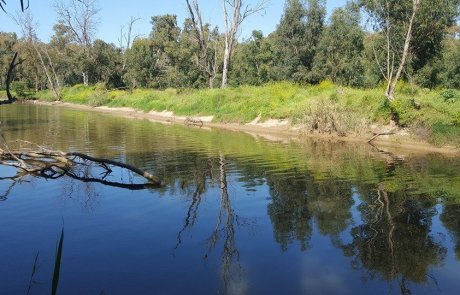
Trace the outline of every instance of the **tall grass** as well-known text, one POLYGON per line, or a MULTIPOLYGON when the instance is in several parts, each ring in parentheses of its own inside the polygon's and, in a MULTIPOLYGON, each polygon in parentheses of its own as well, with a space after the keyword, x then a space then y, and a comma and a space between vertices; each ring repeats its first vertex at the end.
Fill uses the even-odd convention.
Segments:
MULTIPOLYGON (((303 124, 309 128, 313 126, 312 120, 323 120, 324 125, 338 124, 341 133, 361 133, 368 130, 371 124, 388 124, 392 113, 397 115, 401 126, 424 131, 418 133, 439 144, 450 142, 460 146, 460 139, 450 138, 453 130, 460 126, 460 92, 456 90, 432 90, 420 89, 403 82, 398 85, 397 99, 390 103, 385 97, 383 87, 372 89, 356 89, 338 86, 326 81, 314 86, 302 86, 287 82, 270 83, 262 86, 245 86, 223 89, 188 89, 184 90, 168 89, 162 91, 150 89, 137 89, 132 91, 118 90, 107 90, 103 87, 78 85, 62 90, 63 101, 94 106, 129 107, 144 111, 171 111, 180 116, 214 116, 214 121, 221 122, 247 123, 259 116, 264 120, 269 118, 278 119, 287 119, 294 124, 303 124), (338 122, 327 121, 328 116, 338 122)), ((41 100, 53 100, 52 92, 47 91, 37 93, 36 97, 41 100)))

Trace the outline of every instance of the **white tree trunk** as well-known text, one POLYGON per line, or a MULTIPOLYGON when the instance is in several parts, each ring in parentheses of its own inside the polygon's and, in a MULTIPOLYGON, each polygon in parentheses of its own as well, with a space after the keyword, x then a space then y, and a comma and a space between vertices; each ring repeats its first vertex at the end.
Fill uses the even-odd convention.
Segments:
MULTIPOLYGON (((394 76, 394 69, 395 68, 391 67, 391 71, 388 72, 387 83, 387 87, 385 95, 390 100, 394 100, 394 95, 398 81, 406 64, 411 42, 413 30, 413 26, 415 19, 419 6, 421 0, 413 0, 413 9, 406 35, 405 41, 399 66, 397 71, 394 76)), ((391 46, 389 37, 387 38, 388 48, 391 46)), ((389 62, 390 62, 388 57, 387 67, 390 67, 389 62)), ((389 28, 386 29, 389 30, 389 28)))
POLYGON ((223 68, 222 79, 222 83, 221 87, 224 88, 226 88, 228 84, 228 74, 230 59, 230 50, 228 46, 227 41, 226 43, 224 53, 223 68))
POLYGON ((89 81, 87 72, 82 72, 83 82, 84 86, 87 86, 85 87, 89 86, 89 81))

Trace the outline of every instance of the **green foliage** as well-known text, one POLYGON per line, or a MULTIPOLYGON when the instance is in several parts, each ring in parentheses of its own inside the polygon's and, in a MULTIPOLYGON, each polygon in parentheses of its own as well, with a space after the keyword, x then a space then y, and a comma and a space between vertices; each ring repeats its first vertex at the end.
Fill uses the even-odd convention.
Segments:
POLYGON ((275 56, 275 63, 276 65, 274 70, 279 71, 278 79, 300 82, 311 82, 315 80, 311 72, 313 66, 313 62, 323 30, 326 12, 325 0, 307 0, 305 6, 304 1, 296 0, 287 0, 285 6, 284 14, 275 32, 274 44, 275 56))
MULTIPOLYGON (((442 64, 439 66, 441 67, 439 75, 439 79, 442 85, 446 88, 451 88, 460 89, 460 39, 451 37, 450 39, 445 42, 445 45, 442 58, 442 64)), ((458 31, 454 33, 454 34, 458 34, 458 31)))
POLYGON ((441 95, 445 102, 454 103, 460 100, 460 91, 459 91, 452 89, 447 89, 449 90, 442 91, 440 95, 441 95))
POLYGON ((381 100, 380 105, 379 103, 378 107, 373 114, 373 119, 378 122, 381 123, 389 123, 389 121, 394 110, 391 105, 391 103, 386 97, 382 97, 381 100))
POLYGON ((107 85, 103 82, 98 82, 97 84, 96 82, 94 89, 95 87, 95 90, 99 91, 103 91, 107 90, 107 85))
POLYGON ((27 86, 25 82, 21 81, 15 81, 11 83, 11 90, 14 91, 19 98, 23 98, 27 96, 26 90, 27 92, 27 86))
POLYGON ((338 84, 349 86, 363 86, 362 78, 364 69, 363 66, 364 34, 360 26, 360 16, 359 7, 350 3, 344 8, 336 9, 332 15, 330 25, 325 28, 314 60, 313 76, 316 76, 318 80, 329 79, 338 84))
POLYGON ((105 91, 94 91, 87 99, 87 104, 94 107, 104 106, 110 104, 111 100, 112 100, 110 96, 109 97, 105 91))
POLYGON ((231 85, 261 85, 270 81, 270 73, 273 61, 273 51, 270 43, 263 35, 261 31, 253 31, 251 38, 237 47, 233 61, 233 66, 230 74, 231 78, 231 85))

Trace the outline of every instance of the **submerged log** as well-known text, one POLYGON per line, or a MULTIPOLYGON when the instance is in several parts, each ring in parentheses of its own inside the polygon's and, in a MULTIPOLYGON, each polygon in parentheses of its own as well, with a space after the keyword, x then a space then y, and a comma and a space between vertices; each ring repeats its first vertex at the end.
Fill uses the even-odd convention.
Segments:
POLYGON ((188 117, 187 117, 184 122, 185 125, 188 126, 197 126, 201 128, 204 125, 202 120, 196 118, 188 117))
POLYGON ((85 182, 93 182, 111 186, 135 190, 154 187, 162 187, 162 182, 158 177, 153 175, 148 172, 128 164, 108 159, 98 158, 77 152, 64 152, 57 150, 53 150, 25 141, 17 141, 28 146, 15 150, 10 150, 9 146, 1 135, 4 142, 0 149, 0 165, 10 166, 17 169, 17 175, 8 178, 14 180, 29 175, 43 177, 49 179, 55 179, 66 176, 85 182), (126 170, 145 179, 147 182, 142 184, 118 182, 106 179, 113 173, 113 168, 117 168, 126 170), (93 177, 92 169, 97 169, 98 175, 93 177))

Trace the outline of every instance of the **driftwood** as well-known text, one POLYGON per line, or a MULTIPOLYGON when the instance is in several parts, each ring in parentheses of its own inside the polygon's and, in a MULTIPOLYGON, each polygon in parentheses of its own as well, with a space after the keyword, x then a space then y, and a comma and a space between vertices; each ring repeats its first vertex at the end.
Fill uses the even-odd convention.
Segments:
POLYGON ((190 126, 197 126, 201 128, 204 125, 202 120, 190 117, 187 117, 184 122, 185 125, 190 126))
POLYGON ((369 140, 368 139, 368 143, 370 143, 376 139, 377 137, 387 135, 393 135, 397 133, 393 132, 385 132, 383 133, 375 133, 373 137, 369 140))
POLYGON ((17 141, 27 147, 16 150, 10 150, 9 146, 2 136, 4 142, 0 149, 0 165, 10 166, 17 169, 17 174, 11 177, 2 177, 0 180, 5 179, 9 179, 15 182, 19 181, 25 176, 29 175, 41 177, 48 179, 56 179, 65 176, 84 182, 92 182, 110 186, 135 190, 162 186, 161 180, 157 177, 132 165, 112 160, 93 157, 82 153, 74 152, 65 152, 53 150, 25 141, 17 141), (141 184, 112 181, 107 179, 112 173, 115 168, 127 171, 143 178, 147 181, 141 184), (97 172, 96 176, 93 175, 97 172))

